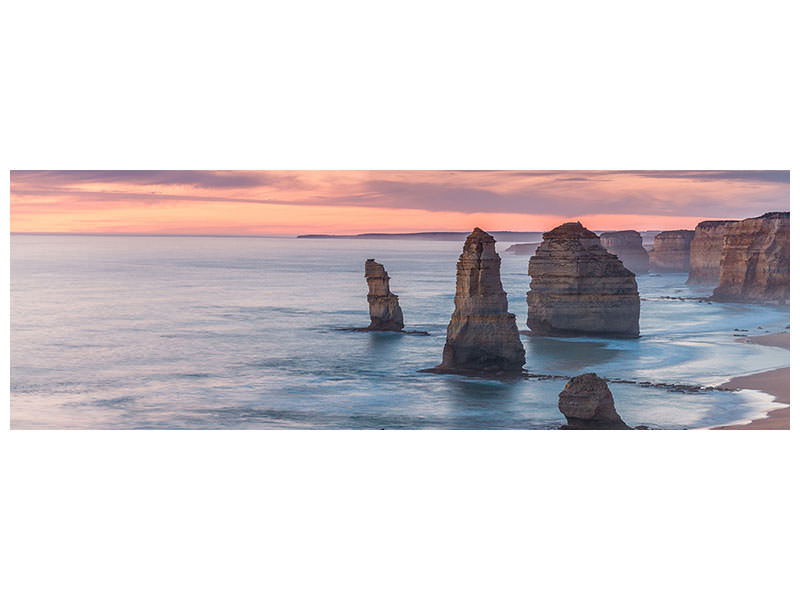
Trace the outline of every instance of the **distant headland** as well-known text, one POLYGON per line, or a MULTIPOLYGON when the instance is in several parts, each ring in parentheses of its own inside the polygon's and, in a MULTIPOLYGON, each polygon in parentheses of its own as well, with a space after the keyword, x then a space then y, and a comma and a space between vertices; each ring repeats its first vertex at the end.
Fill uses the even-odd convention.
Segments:
MULTIPOLYGON (((312 239, 415 239, 449 241, 462 241, 470 232, 418 232, 414 233, 366 233, 345 235, 325 234, 310 234, 298 235, 297 238, 312 239)), ((496 240, 509 241, 537 241, 541 239, 542 232, 493 231, 489 232, 496 240)))
MULTIPOLYGON (((398 239, 452 241, 463 241, 470 232, 434 232, 388 233, 375 233, 377 232, 354 234, 302 234, 295 236, 300 239, 398 239)), ((496 241, 513 242, 541 242, 544 231, 512 231, 504 230, 502 231, 487 231, 496 241)), ((643 241, 644 247, 652 249, 654 236, 661 230, 640 231, 643 241)), ((607 230, 598 230, 599 234, 607 230)))

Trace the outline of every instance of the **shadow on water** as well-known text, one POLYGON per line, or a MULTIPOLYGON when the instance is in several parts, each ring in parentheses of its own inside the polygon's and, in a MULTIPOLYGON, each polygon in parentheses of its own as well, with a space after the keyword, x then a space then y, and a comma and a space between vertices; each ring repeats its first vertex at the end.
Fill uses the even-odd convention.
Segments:
POLYGON ((364 332, 368 339, 368 347, 371 352, 378 353, 390 352, 397 348, 402 342, 404 334, 397 332, 374 331, 364 332))
POLYGON ((609 347, 609 342, 529 336, 521 336, 525 345, 527 361, 526 368, 532 372, 548 372, 552 370, 565 371, 575 371, 575 374, 588 366, 594 366, 611 361, 621 353, 620 349, 609 347))
POLYGON ((456 376, 450 376, 447 381, 446 390, 450 400, 459 410, 469 409, 484 410, 502 410, 511 404, 514 400, 517 388, 521 381, 503 382, 484 379, 462 379, 456 376))

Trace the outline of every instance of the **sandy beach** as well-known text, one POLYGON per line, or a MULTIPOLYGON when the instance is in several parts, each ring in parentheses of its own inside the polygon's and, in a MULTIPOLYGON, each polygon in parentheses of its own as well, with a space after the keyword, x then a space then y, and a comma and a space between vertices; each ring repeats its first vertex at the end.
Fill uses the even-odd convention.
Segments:
MULTIPOLYGON (((723 426, 714 429, 739 430, 788 430, 790 426, 790 368, 786 367, 752 375, 733 378, 719 387, 726 389, 750 389, 763 391, 776 397, 777 402, 786 404, 786 408, 781 408, 770 411, 765 418, 755 420, 747 424, 723 426)), ((783 332, 758 336, 743 338, 742 343, 752 343, 789 349, 789 332, 783 332)))

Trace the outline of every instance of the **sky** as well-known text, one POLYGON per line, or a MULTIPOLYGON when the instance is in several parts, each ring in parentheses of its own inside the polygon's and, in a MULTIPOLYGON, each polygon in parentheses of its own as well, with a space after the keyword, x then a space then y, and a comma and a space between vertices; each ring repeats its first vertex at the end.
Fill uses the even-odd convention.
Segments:
POLYGON ((701 220, 746 218, 772 211, 789 211, 789 171, 332 171, 11 171, 11 232, 207 234, 237 235, 443 231, 468 231, 477 226, 487 230, 546 231, 564 222, 578 220, 593 230, 631 229, 650 230, 693 228, 701 220))

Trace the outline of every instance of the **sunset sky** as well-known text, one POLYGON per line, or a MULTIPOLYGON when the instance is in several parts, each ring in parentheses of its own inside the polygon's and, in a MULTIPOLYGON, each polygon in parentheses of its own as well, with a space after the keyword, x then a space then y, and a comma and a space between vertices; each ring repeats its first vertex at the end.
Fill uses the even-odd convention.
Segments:
POLYGON ((11 171, 11 232, 230 234, 276 234, 447 231, 467 231, 477 226, 490 230, 546 231, 567 220, 581 220, 588 228, 601 230, 693 228, 699 220, 757 216, 767 211, 789 210, 789 171, 11 171))

